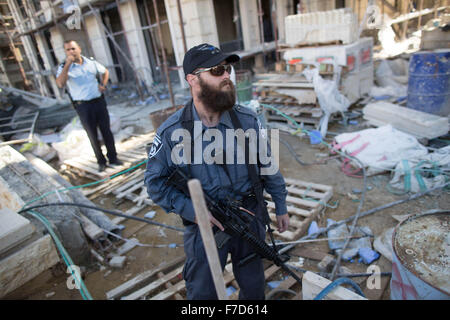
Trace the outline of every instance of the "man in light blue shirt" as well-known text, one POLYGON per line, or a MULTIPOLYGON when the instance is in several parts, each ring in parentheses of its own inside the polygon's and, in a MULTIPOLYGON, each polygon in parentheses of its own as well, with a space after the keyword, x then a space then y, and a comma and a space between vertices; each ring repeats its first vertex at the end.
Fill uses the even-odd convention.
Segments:
POLYGON ((110 120, 103 94, 106 88, 109 77, 109 71, 102 65, 93 59, 89 59, 81 55, 81 49, 78 43, 72 40, 64 41, 64 47, 66 55, 66 61, 59 66, 57 73, 56 83, 61 88, 66 86, 73 102, 75 108, 82 124, 88 136, 99 166, 99 172, 104 171, 106 167, 106 159, 103 154, 101 148, 98 138, 97 127, 100 129, 107 151, 108 160, 110 165, 118 165, 123 164, 117 157, 113 135, 110 128, 110 120))

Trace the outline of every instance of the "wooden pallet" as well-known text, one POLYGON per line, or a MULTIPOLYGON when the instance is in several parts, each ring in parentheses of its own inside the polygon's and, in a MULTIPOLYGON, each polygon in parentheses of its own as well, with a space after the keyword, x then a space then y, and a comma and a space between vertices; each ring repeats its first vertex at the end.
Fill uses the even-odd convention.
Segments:
MULTIPOLYGON (((116 143, 117 158, 122 161, 123 165, 111 167, 107 166, 104 172, 98 172, 98 166, 97 161, 94 155, 83 155, 65 160, 63 164, 68 170, 80 176, 95 180, 103 179, 125 170, 133 165, 143 161, 147 158, 146 145, 152 141, 154 134, 153 133, 135 137, 123 143, 116 143)), ((103 153, 106 154, 106 150, 105 146, 102 146, 103 153)))
MULTIPOLYGON (((314 106, 313 107, 309 106, 280 106, 276 108, 281 112, 289 116, 294 118, 297 117, 303 117, 308 116, 312 118, 318 118, 322 117, 323 113, 322 109, 319 108, 314 106)), ((269 117, 276 116, 280 117, 279 116, 277 112, 272 110, 268 110, 266 116, 269 117)))
MULTIPOLYGON (((182 273, 185 257, 178 258, 173 261, 151 270, 146 271, 138 275, 106 293, 106 299, 113 300, 119 299, 124 300, 136 300, 140 299, 147 300, 181 300, 186 299, 186 289, 185 282, 182 278, 182 273)), ((232 270, 232 265, 229 258, 223 274, 226 288, 233 289, 233 293, 229 295, 229 300, 237 300, 239 295, 239 287, 234 277, 232 270)), ((280 267, 270 263, 265 267, 265 280, 271 278, 278 272, 280 272, 280 267)), ((282 283, 286 282, 283 286, 291 287, 294 283, 292 282, 293 278, 289 277, 282 283)))
POLYGON ((312 43, 310 42, 298 43, 294 45, 286 44, 278 44, 277 52, 278 51, 285 51, 297 48, 310 47, 318 47, 329 46, 340 45, 342 44, 342 40, 332 40, 334 41, 324 42, 320 42, 312 43))
MULTIPOLYGON (((291 107, 281 107, 277 109, 279 110, 293 119, 296 123, 301 124, 309 124, 317 127, 319 125, 322 113, 322 110, 314 107, 295 107, 291 111, 291 107)), ((268 122, 292 123, 292 121, 288 119, 283 116, 278 114, 274 111, 266 111, 265 117, 268 122)))
MULTIPOLYGON (((316 217, 320 210, 333 196, 333 188, 330 186, 318 184, 287 178, 285 180, 288 193, 286 201, 287 201, 287 207, 290 218, 290 226, 288 230, 282 233, 274 231, 275 236, 284 240, 293 241, 298 239, 305 234, 310 224, 316 217)), ((269 215, 271 219, 275 224, 272 228, 276 230, 276 224, 275 205, 269 194, 265 194, 265 197, 268 201, 268 205, 269 215)))

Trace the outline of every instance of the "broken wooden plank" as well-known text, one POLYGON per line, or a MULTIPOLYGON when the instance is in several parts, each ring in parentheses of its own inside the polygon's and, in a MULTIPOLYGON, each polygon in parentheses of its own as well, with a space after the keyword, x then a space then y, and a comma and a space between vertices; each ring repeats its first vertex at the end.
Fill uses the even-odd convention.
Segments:
POLYGON ((184 266, 180 266, 174 270, 152 282, 146 286, 128 295, 121 298, 121 300, 136 300, 144 297, 148 295, 158 288, 166 282, 171 280, 178 276, 182 271, 184 266))
POLYGON ((115 299, 130 291, 136 287, 136 286, 140 285, 151 278, 153 276, 159 273, 159 272, 167 270, 182 263, 185 259, 185 256, 181 256, 168 263, 164 263, 154 269, 149 270, 142 273, 106 293, 106 297, 108 300, 115 299))
MULTIPOLYGON (((292 179, 285 179, 288 193, 286 200, 288 213, 290 217, 290 225, 287 231, 280 233, 274 230, 274 235, 285 240, 293 241, 301 237, 306 231, 310 223, 315 217, 323 206, 330 200, 333 194, 333 190, 331 186, 323 185, 292 179)), ((271 200, 270 195, 266 193, 264 196, 268 200, 267 205, 270 217, 272 222, 276 223, 275 204, 271 200)))
MULTIPOLYGON (((312 272, 308 271, 303 275, 302 282, 302 286, 303 300, 312 300, 324 289, 333 282, 312 272)), ((368 300, 350 290, 340 286, 339 286, 331 291, 328 295, 324 297, 324 300, 368 300)))

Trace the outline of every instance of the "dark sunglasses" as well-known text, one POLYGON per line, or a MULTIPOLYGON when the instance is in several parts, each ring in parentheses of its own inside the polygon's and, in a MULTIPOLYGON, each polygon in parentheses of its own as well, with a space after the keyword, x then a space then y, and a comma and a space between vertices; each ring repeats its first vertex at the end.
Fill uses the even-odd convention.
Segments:
POLYGON ((196 75, 202 72, 205 72, 210 71, 210 73, 214 76, 221 76, 223 75, 225 71, 229 73, 227 74, 231 74, 232 66, 229 64, 225 64, 227 65, 218 65, 213 67, 207 68, 203 68, 193 73, 196 75))

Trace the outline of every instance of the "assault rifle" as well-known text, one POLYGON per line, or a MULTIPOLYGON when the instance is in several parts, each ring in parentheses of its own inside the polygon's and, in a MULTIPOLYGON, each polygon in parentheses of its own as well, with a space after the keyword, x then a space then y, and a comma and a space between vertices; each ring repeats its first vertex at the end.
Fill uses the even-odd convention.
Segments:
MULTIPOLYGON (((232 236, 237 236, 249 243, 257 255, 261 257, 272 261, 286 271, 301 284, 301 279, 284 264, 290 259, 288 255, 278 253, 275 246, 271 247, 262 239, 261 239, 249 228, 250 224, 255 217, 251 213, 240 206, 238 202, 229 200, 221 200, 217 201, 204 192, 205 199, 207 207, 211 213, 224 227, 224 231, 219 230, 215 233, 215 237, 217 245, 220 249, 232 236)), ((168 177, 167 184, 173 186, 188 196, 190 195, 187 183, 189 179, 185 173, 178 168, 168 177)), ((251 254, 238 263, 241 266, 248 262, 256 256, 255 254, 251 254)))

